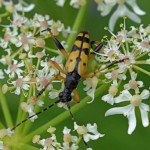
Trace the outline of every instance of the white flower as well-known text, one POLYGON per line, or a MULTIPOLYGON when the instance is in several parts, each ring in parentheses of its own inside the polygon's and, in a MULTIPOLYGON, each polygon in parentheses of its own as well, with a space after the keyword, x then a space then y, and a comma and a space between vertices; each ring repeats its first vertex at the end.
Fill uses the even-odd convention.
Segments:
POLYGON ((22 103, 21 104, 21 108, 26 112, 28 112, 29 116, 31 116, 35 115, 35 116, 30 118, 30 121, 33 122, 34 122, 34 120, 38 118, 37 114, 36 116, 33 110, 34 108, 35 107, 31 104, 32 103, 28 104, 24 102, 22 103))
POLYGON ((35 5, 36 4, 27 4, 26 2, 22 1, 18 2, 15 6, 16 10, 19 11, 24 12, 28 12, 34 9, 35 5))
POLYGON ((125 84, 124 87, 126 90, 134 89, 135 91, 135 93, 139 93, 139 88, 143 87, 143 82, 141 81, 136 81, 137 75, 135 72, 131 72, 131 79, 128 84, 125 84))
POLYGON ((34 44, 35 42, 33 35, 33 33, 29 32, 27 34, 23 34, 18 36, 18 40, 17 43, 14 43, 16 47, 21 47, 22 46, 27 53, 30 49, 30 46, 34 44))
POLYGON ((113 80, 113 85, 116 85, 117 86, 119 84, 117 83, 117 79, 124 80, 126 79, 126 75, 122 72, 122 70, 113 70, 111 73, 106 73, 105 76, 107 79, 110 79, 113 80), (121 71, 121 72, 120 72, 121 71))
POLYGON ((16 12, 14 13, 13 14, 13 19, 12 23, 14 27, 20 27, 28 21, 28 19, 27 18, 20 15, 16 12))
POLYGON ((20 68, 24 66, 24 62, 23 61, 19 62, 17 60, 13 60, 13 63, 7 67, 9 68, 4 70, 6 74, 8 74, 10 78, 14 78, 15 76, 16 73, 19 78, 23 72, 24 71, 20 68))
POLYGON ((77 136, 72 136, 70 133, 71 129, 69 129, 66 127, 65 126, 63 130, 64 138, 64 142, 67 143, 73 142, 76 143, 78 139, 77 136))
POLYGON ((139 16, 140 15, 145 15, 145 12, 139 8, 136 2, 136 0, 115 0, 111 1, 109 0, 99 1, 95 0, 98 5, 97 9, 100 11, 102 16, 105 16, 109 14, 114 6, 117 5, 117 9, 115 9, 115 11, 112 15, 109 21, 109 26, 110 30, 114 31, 114 27, 119 17, 127 16, 129 18, 133 21, 140 24, 141 20, 139 16), (130 11, 127 6, 129 5, 132 9, 134 11, 130 11))
POLYGON ((97 86, 98 80, 96 76, 95 76, 91 78, 88 78, 82 83, 87 86, 83 89, 86 91, 87 91, 87 95, 91 97, 93 99, 89 102, 87 103, 89 103, 93 102, 94 98, 95 91, 97 86))
POLYGON ((97 131, 97 126, 95 122, 93 125, 89 124, 86 125, 88 126, 83 126, 85 125, 81 126, 77 125, 76 121, 75 123, 74 121, 74 128, 80 136, 81 135, 82 135, 85 142, 89 142, 91 140, 95 140, 99 138, 104 136, 105 135, 101 134, 97 131))
MULTIPOLYGON (((9 42, 13 43, 13 44, 17 42, 17 40, 18 32, 16 27, 12 28, 10 28, 6 26, 5 30, 6 30, 4 34, 4 37, 2 38, 0 38, 0 46, 4 49, 6 49, 9 45, 10 43, 9 42)), ((10 55, 10 53, 7 54, 10 55)))
POLYGON ((149 36, 149 32, 147 32, 147 30, 148 26, 147 28, 143 28, 143 24, 141 24, 139 28, 138 38, 135 39, 134 42, 135 45, 140 52, 140 53, 143 52, 150 52, 150 46, 149 42, 150 40, 149 36))
POLYGON ((135 107, 139 107, 141 113, 142 123, 144 127, 147 127, 149 124, 148 115, 148 111, 150 111, 150 109, 149 105, 142 103, 142 100, 148 99, 150 95, 150 91, 146 90, 143 90, 140 95, 136 94, 137 95, 132 95, 128 92, 130 91, 124 90, 121 95, 116 98, 115 97, 115 102, 117 103, 127 101, 131 102, 130 103, 129 105, 122 107, 118 107, 112 108, 107 111, 105 115, 106 116, 117 114, 122 114, 128 118, 128 123, 129 125, 128 130, 128 134, 130 134, 135 130, 136 124, 135 107))
POLYGON ((14 92, 16 95, 20 95, 22 89, 23 90, 28 91, 30 86, 29 84, 30 78, 29 76, 24 77, 24 78, 20 76, 20 78, 19 78, 15 81, 11 81, 10 84, 13 84, 16 88, 14 92))
POLYGON ((43 149, 41 150, 55 150, 56 146, 58 148, 60 148, 60 142, 59 144, 56 140, 56 137, 53 133, 52 137, 45 139, 40 140, 38 143, 39 144, 43 146, 43 149))

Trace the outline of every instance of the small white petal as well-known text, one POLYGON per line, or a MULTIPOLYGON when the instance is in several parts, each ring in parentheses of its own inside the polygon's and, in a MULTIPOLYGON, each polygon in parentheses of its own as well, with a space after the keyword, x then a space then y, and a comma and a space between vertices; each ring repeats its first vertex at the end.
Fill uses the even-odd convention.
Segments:
POLYGON ((112 108, 107 111, 106 110, 105 116, 113 115, 118 114, 122 114, 126 116, 132 109, 133 107, 130 105, 129 105, 122 107, 118 107, 112 108))
POLYGON ((141 81, 137 81, 138 87, 143 87, 143 82, 141 81))
POLYGON ((53 91, 49 92, 49 95, 50 99, 54 99, 54 98, 58 97, 58 93, 59 95, 58 91, 53 91))
POLYGON ((63 134, 69 134, 71 130, 66 127, 64 127, 63 132, 63 134))
POLYGON ((136 124, 135 110, 133 108, 132 111, 131 110, 127 117, 128 119, 128 123, 129 125, 128 130, 128 134, 133 134, 131 133, 135 130, 136 124))
POLYGON ((19 4, 15 5, 16 10, 19 11, 28 12, 32 10, 35 6, 34 4, 31 4, 26 7, 24 7, 18 3, 19 4))
POLYGON ((145 15, 147 13, 145 12, 139 8, 139 7, 136 2, 136 0, 126 0, 126 1, 132 8, 136 14, 141 15, 145 15))
POLYGON ((17 95, 20 95, 21 90, 20 87, 17 87, 15 91, 16 96, 17 95))
POLYGON ((141 21, 140 17, 131 11, 127 8, 126 9, 126 16, 132 20, 133 21, 137 23, 141 23, 141 21))
POLYGON ((145 91, 144 89, 140 95, 142 99, 148 99, 150 96, 150 91, 145 89, 145 91))
POLYGON ((106 75, 105 73, 105 76, 107 79, 111 79, 112 78, 111 73, 107 73, 106 75))
POLYGON ((125 84, 124 87, 124 89, 129 90, 130 88, 129 84, 125 84))
POLYGON ((150 106, 146 104, 142 103, 141 103, 139 107, 144 110, 146 111, 150 111, 150 106))
POLYGON ((85 142, 89 142, 91 140, 89 139, 94 140, 95 140, 99 138, 100 136, 100 134, 93 135, 89 134, 87 134, 83 135, 83 137, 85 142))
MULTIPOLYGON (((149 112, 145 111, 145 109, 143 109, 142 105, 141 107, 142 103, 139 107, 140 109, 142 122, 143 126, 146 127, 149 125, 148 113, 149 112)), ((148 105, 147 104, 147 106, 148 106, 148 105)))
POLYGON ((91 97, 93 99, 90 101, 86 103, 92 103, 94 100, 94 94, 96 89, 92 89, 94 88, 91 89, 87 91, 87 95, 91 97))
POLYGON ((105 16, 109 14, 111 11, 113 7, 114 6, 108 5, 107 4, 102 6, 100 5, 98 6, 98 10, 102 11, 101 12, 101 16, 105 16))
POLYGON ((132 95, 128 92, 130 91, 125 90, 121 92, 123 93, 119 96, 115 98, 115 103, 118 103, 126 101, 130 101, 132 97, 132 95))
POLYGON ((121 7, 125 5, 119 5, 117 8, 117 9, 112 15, 109 21, 109 28, 112 32, 114 29, 114 27, 117 21, 120 16, 120 11, 121 13, 124 9, 124 7, 121 7))
POLYGON ((74 129, 77 130, 79 126, 78 126, 76 122, 74 122, 74 129))
POLYGON ((106 96, 105 94, 102 98, 102 100, 112 105, 114 104, 114 99, 112 95, 108 94, 106 96))

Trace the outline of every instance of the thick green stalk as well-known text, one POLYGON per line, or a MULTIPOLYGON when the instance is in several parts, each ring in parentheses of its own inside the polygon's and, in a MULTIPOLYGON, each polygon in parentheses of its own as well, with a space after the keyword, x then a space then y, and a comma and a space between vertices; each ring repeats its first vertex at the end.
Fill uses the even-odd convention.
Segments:
MULTIPOLYGON (((17 115, 18 113, 17 117, 16 124, 21 121, 22 117, 23 111, 20 107, 21 103, 25 101, 25 98, 22 92, 21 94, 19 104, 18 112, 17 115)), ((15 133, 17 134, 17 133, 21 132, 18 128, 15 133)))
POLYGON ((39 150, 39 148, 29 145, 21 143, 15 143, 19 145, 17 145, 17 149, 16 148, 16 146, 14 150, 35 150, 39 150))
MULTIPOLYGON (((20 132, 18 133, 23 133, 23 127, 27 125, 28 123, 29 122, 26 123, 21 125, 21 127, 16 129, 17 131, 18 129, 17 133, 20 132)), ((32 86, 31 86, 28 93, 29 93, 28 96, 27 98, 26 96, 26 101, 24 101, 28 103, 28 101, 30 98, 32 94, 32 86)), ((23 113, 21 115, 21 120, 20 118, 21 121, 25 119, 27 117, 27 113, 23 111, 23 113)), ((20 121, 19 120, 19 122, 20 122, 20 121)), ((18 122, 17 121, 17 123, 18 123, 18 122)))
POLYGON ((143 69, 135 65, 133 65, 133 68, 140 71, 145 74, 149 76, 150 76, 150 72, 143 69))
MULTIPOLYGON (((58 124, 65 120, 66 118, 70 117, 70 115, 69 111, 65 111, 65 112, 59 115, 47 123, 35 130, 29 134, 25 137, 24 138, 24 142, 26 143, 30 141, 32 140, 30 139, 32 139, 34 135, 40 134, 44 132, 48 129, 48 127, 57 125, 58 124)), ((86 103, 89 102, 91 98, 88 96, 87 96, 78 104, 77 104, 71 108, 71 111, 73 114, 89 104, 86 103)), ((110 84, 105 84, 101 86, 96 90, 95 97, 95 98, 98 97, 100 97, 101 94, 101 97, 103 93, 108 89, 109 85, 110 84)))
POLYGON ((0 98, 1 108, 2 108, 6 123, 8 127, 14 126, 13 125, 13 124, 9 109, 7 102, 7 101, 4 94, 2 92, 2 87, 0 83, 0 98))

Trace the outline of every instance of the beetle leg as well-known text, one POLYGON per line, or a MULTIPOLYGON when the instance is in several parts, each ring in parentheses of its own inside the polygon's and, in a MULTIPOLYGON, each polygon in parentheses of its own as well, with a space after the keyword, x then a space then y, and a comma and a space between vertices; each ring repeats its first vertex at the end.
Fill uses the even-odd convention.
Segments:
POLYGON ((62 69, 58 63, 50 59, 48 59, 48 63, 49 62, 57 69, 62 73, 66 74, 66 71, 62 69))
POLYGON ((94 76, 98 73, 116 64, 121 63, 130 58, 126 58, 124 59, 120 59, 122 60, 115 61, 112 63, 108 65, 107 65, 104 67, 96 71, 89 73, 85 75, 82 75, 82 78, 90 78, 94 76))
POLYGON ((76 103, 79 103, 80 102, 80 98, 78 93, 76 88, 75 90, 74 88, 73 92, 76 103))
POLYGON ((53 80, 57 79, 63 81, 61 80, 65 80, 66 79, 62 76, 58 75, 54 76, 48 81, 48 82, 42 90, 40 91, 39 92, 36 96, 37 98, 42 95, 45 90, 46 90, 50 83, 52 83, 53 80))
POLYGON ((93 45, 97 45, 96 46, 93 50, 94 51, 89 54, 89 59, 93 57, 95 55, 95 51, 97 53, 102 49, 103 45, 103 43, 99 41, 91 41, 90 46, 91 44, 91 48, 93 48, 93 45))
MULTIPOLYGON (((64 57, 68 58, 68 54, 58 39, 52 34, 51 29, 48 28, 47 30, 50 34, 55 44, 60 51, 64 57)), ((45 31, 45 30, 44 29, 44 31, 45 31)))

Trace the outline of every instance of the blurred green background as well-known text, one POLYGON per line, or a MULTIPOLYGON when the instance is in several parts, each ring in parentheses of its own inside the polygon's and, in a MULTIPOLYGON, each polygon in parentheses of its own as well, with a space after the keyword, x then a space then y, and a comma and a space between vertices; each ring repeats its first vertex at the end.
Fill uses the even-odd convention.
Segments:
MULTIPOLYGON (((150 144, 150 127, 144 128, 141 123, 140 113, 137 117, 137 126, 135 130, 132 135, 127 135, 128 123, 127 119, 122 115, 116 115, 108 117, 104 116, 105 112, 112 106, 102 101, 99 96, 92 104, 88 105, 84 108, 76 113, 74 115, 76 119, 80 124, 93 123, 97 122, 98 126, 98 130, 102 133, 106 135, 97 141, 89 142, 89 146, 96 150, 110 150, 108 149, 117 150, 150 150, 149 142, 150 144)), ((68 0, 67 1, 64 7, 59 7, 55 4, 54 0, 28 0, 29 3, 34 3, 36 6, 34 10, 27 14, 27 16, 32 17, 36 12, 43 15, 48 14, 52 19, 56 20, 60 20, 64 23, 66 27, 69 26, 73 26, 76 17, 78 13, 78 9, 75 9, 70 6, 68 0)), ((106 26, 108 26, 108 22, 110 15, 106 17, 101 17, 99 12, 97 11, 96 4, 91 0, 89 4, 88 3, 88 8, 82 21, 79 30, 88 30, 91 36, 91 40, 99 40, 105 35, 109 35, 109 33, 103 29, 106 26)), ((57 113, 55 108, 53 108, 47 112, 46 112, 39 116, 39 120, 38 118, 33 126, 33 127, 42 125, 42 124, 64 111, 62 110, 58 110, 57 113)), ((150 21, 149 16, 150 13, 149 2, 148 0, 138 0, 138 6, 146 12, 146 16, 141 16, 142 22, 145 26, 149 25, 150 21)), ((15 119, 16 113, 17 115, 18 98, 12 94, 8 94, 7 97, 11 112, 15 119), (13 103, 12 98, 14 98, 13 103)), ((61 137, 61 132, 64 126, 72 128, 72 121, 70 117, 60 124, 56 126, 61 137)), ((81 99, 81 101, 84 96, 83 91, 83 86, 81 82, 78 89, 81 99)), ((118 31, 120 23, 122 23, 124 19, 119 19, 115 28, 114 32, 118 31)), ((139 26, 127 19, 127 30, 132 25, 139 26)), ((149 80, 148 76, 141 74, 140 78, 145 81, 149 80)), ((81 149, 86 149, 84 145, 81 149)), ((147 81, 146 85, 149 86, 149 84, 147 81)), ((0 117, 3 118, 1 113, 0 117)))

